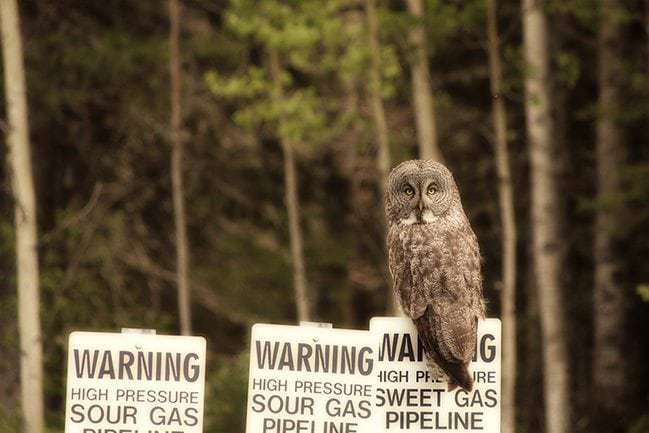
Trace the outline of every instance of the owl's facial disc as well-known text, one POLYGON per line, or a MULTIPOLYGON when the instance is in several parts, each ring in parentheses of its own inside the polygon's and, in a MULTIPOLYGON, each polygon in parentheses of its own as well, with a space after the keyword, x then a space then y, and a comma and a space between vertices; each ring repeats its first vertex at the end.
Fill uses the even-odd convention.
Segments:
POLYGON ((451 173, 440 163, 428 160, 414 160, 401 163, 391 171, 388 181, 388 189, 386 193, 386 213, 390 224, 403 225, 414 225, 437 224, 444 219, 454 203, 459 201, 457 190, 451 173))
POLYGON ((430 224, 435 223, 448 208, 449 202, 449 192, 446 184, 435 176, 428 175, 416 180, 412 180, 404 184, 401 190, 403 199, 405 202, 407 211, 403 213, 399 223, 406 225, 423 224, 430 224))
POLYGON ((435 182, 421 181, 419 178, 414 181, 405 182, 401 188, 402 197, 406 204, 407 211, 400 220, 400 223, 404 225, 423 224, 432 223, 436 221, 437 217, 430 208, 431 197, 438 192, 438 187, 435 182))

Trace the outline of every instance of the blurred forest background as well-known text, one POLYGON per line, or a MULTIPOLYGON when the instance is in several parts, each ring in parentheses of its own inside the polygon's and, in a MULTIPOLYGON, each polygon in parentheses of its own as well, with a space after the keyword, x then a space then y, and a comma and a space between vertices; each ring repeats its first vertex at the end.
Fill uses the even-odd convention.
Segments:
MULTIPOLYGON (((43 411, 47 431, 63 431, 66 343, 71 330, 115 331, 123 327, 157 328, 158 333, 192 333, 208 337, 210 354, 205 433, 234 433, 244 431, 248 332, 254 322, 295 323, 299 318, 331 322, 337 327, 366 328, 370 317, 390 312, 381 191, 387 170, 400 161, 421 156, 443 160, 454 173, 483 254, 488 316, 503 318, 506 329, 504 398, 516 397, 503 403, 503 432, 649 432, 649 3, 638 0, 511 1, 479 0, 195 0, 147 1, 25 0, 19 2, 38 231, 38 265, 21 271, 36 274, 29 293, 20 299, 42 313, 18 315, 21 280, 16 278, 17 228, 31 209, 22 206, 10 178, 30 175, 8 162, 0 168, 0 432, 20 431, 25 406, 27 433, 41 433, 38 419, 43 411), (20 354, 39 365, 38 339, 20 349, 20 332, 42 337, 42 403, 37 391, 21 399, 20 354), (32 331, 18 330, 30 321, 32 331)), ((19 83, 9 66, 18 51, 9 51, 12 0, 1 0, 3 41, 2 133, 12 135, 11 92, 19 83)), ((26 146, 18 140, 0 147, 3 162, 11 159, 10 146, 26 146)))

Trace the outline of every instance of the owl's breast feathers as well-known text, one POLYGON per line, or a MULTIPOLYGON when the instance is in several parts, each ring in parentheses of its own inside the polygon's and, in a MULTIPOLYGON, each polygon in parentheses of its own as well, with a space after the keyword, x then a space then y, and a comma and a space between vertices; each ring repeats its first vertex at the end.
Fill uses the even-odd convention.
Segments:
POLYGON ((432 225, 393 226, 388 233, 388 243, 390 271, 394 281, 393 287, 405 313, 413 319, 419 318, 429 306, 441 301, 459 306, 465 306, 480 318, 484 315, 484 307, 482 299, 482 286, 480 256, 477 240, 470 227, 465 226, 455 230, 440 229, 432 225))
POLYGON ((478 318, 484 317, 479 249, 476 237, 467 223, 450 229, 429 224, 391 227, 388 237, 390 271, 394 281, 394 289, 404 311, 415 323, 426 352, 451 377, 451 382, 467 389, 471 389, 472 381, 467 368, 475 349, 477 325, 478 318))

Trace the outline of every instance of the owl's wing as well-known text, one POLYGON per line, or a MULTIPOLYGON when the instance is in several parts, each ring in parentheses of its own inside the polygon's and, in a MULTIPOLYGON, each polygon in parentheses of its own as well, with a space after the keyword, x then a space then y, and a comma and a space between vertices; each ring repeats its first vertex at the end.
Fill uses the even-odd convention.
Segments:
POLYGON ((409 305, 412 289, 412 274, 409 262, 406 258, 404 250, 398 239, 398 236, 393 229, 388 234, 388 258, 389 268, 393 281, 393 290, 405 313, 409 316, 411 316, 409 305))
POLYGON ((448 302, 436 302, 428 308, 422 317, 427 316, 423 321, 429 325, 429 330, 424 334, 434 340, 441 357, 448 362, 455 363, 468 363, 473 356, 476 344, 477 322, 475 315, 468 307, 455 305, 448 302))
POLYGON ((448 239, 446 251, 452 251, 440 263, 439 272, 432 274, 440 276, 437 281, 428 282, 428 278, 422 278, 422 285, 430 284, 437 285, 437 290, 431 287, 429 292, 436 293, 429 302, 429 307, 426 311, 441 356, 450 362, 469 362, 473 355, 475 349, 477 325, 477 318, 484 316, 484 305, 482 301, 482 282, 480 272, 480 255, 476 237, 468 227, 448 239))
POLYGON ((425 349, 452 378, 465 389, 471 389, 472 380, 467 368, 476 348, 477 319, 484 316, 484 306, 482 300, 482 283, 480 273, 480 256, 477 240, 471 230, 467 229, 445 239, 437 249, 432 248, 418 260, 417 267, 413 269, 413 285, 419 288, 412 292, 419 296, 410 302, 416 307, 412 310, 422 313, 411 317, 414 321, 425 349))

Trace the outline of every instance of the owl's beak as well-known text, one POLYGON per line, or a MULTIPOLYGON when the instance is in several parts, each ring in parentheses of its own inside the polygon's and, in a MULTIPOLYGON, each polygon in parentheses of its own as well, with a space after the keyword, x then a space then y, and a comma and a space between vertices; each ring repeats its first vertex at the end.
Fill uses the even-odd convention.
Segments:
POLYGON ((423 217, 424 203, 422 199, 420 199, 417 206, 418 210, 416 213, 417 221, 418 224, 422 224, 423 222, 423 217))

